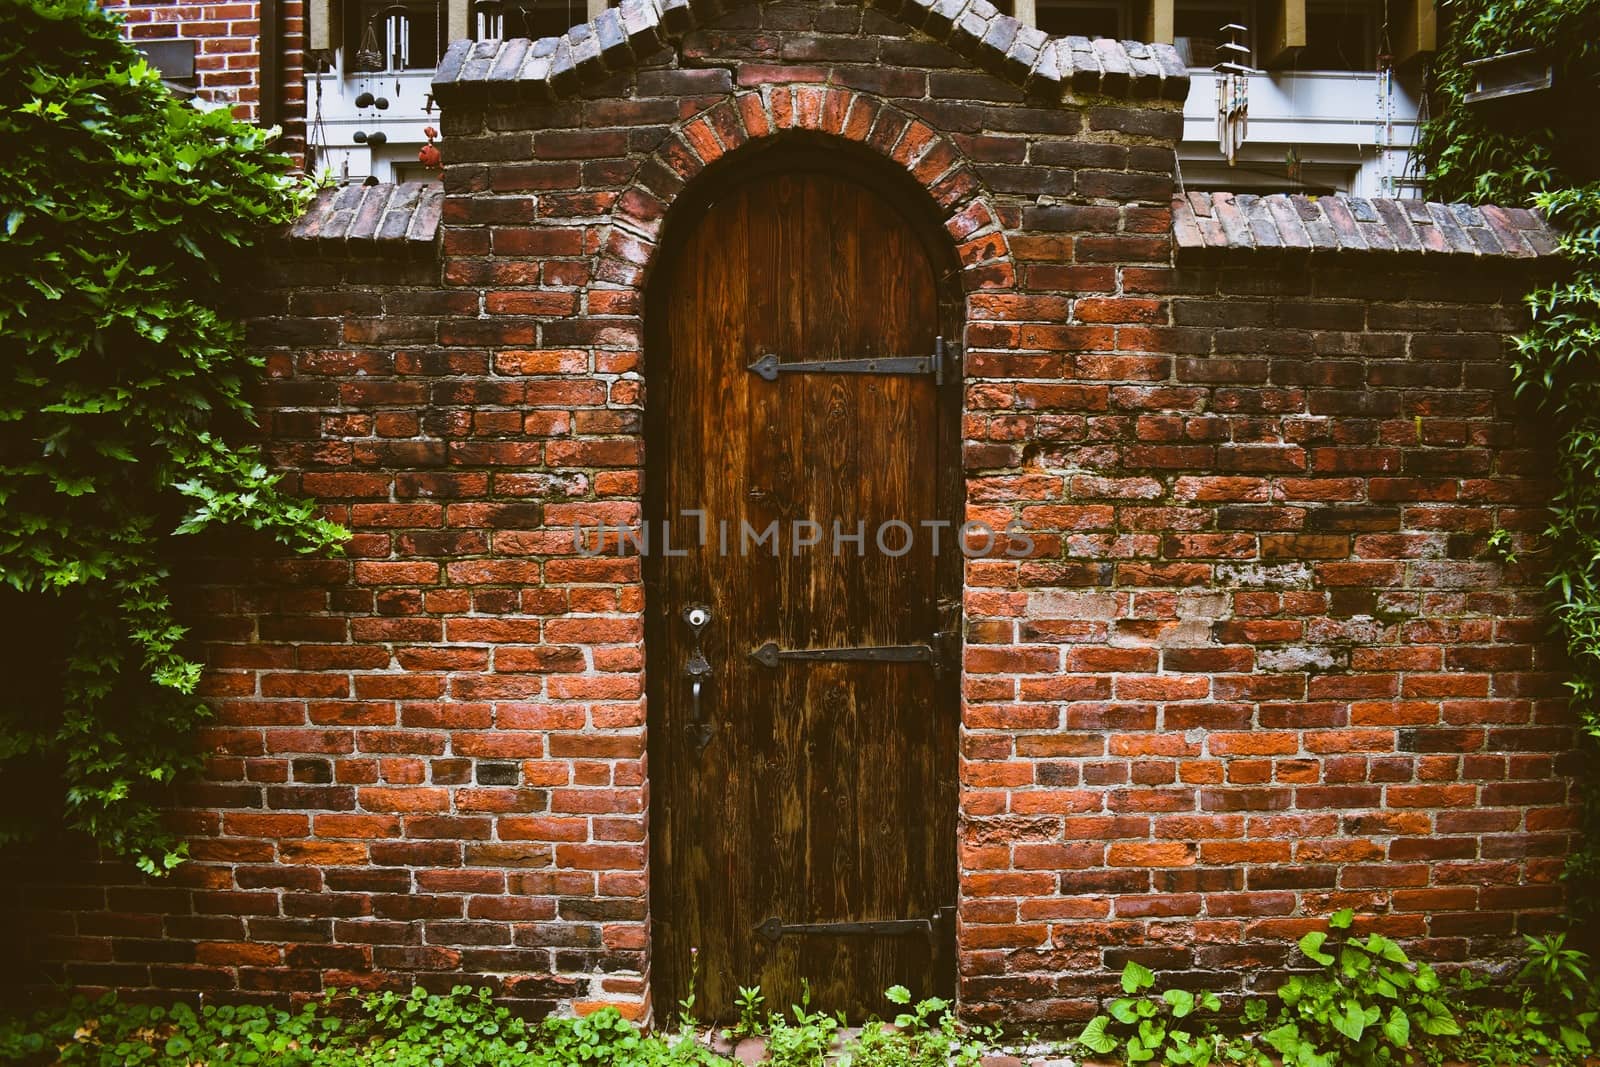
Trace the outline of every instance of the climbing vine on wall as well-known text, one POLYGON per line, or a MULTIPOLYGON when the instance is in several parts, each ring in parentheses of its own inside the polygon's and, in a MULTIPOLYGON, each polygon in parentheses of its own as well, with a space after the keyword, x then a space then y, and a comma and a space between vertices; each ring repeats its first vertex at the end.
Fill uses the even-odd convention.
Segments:
POLYGON ((86 832, 108 850, 156 873, 180 862, 183 848, 157 817, 159 791, 191 761, 192 731, 206 712, 194 693, 202 667, 188 655, 169 592, 169 562, 202 530, 223 525, 262 531, 297 551, 337 546, 345 532, 279 491, 257 451, 232 445, 216 433, 220 418, 240 422, 250 415, 243 389, 258 364, 244 353, 241 327, 226 314, 225 273, 266 225, 293 217, 302 202, 286 158, 271 150, 269 133, 178 101, 119 36, 116 24, 87 0, 12 0, 0 11, 0 260, 0 576, 7 593, 7 699, 0 701, 0 845, 33 836, 54 824, 86 832))
POLYGON ((1584 846, 1569 861, 1573 906, 1586 919, 1600 906, 1594 887, 1600 883, 1600 171, 1593 143, 1594 110, 1600 103, 1600 0, 1454 0, 1448 42, 1436 58, 1435 77, 1443 108, 1424 128, 1420 151, 1429 169, 1429 192, 1432 198, 1538 206, 1559 226, 1570 272, 1527 296, 1533 324, 1516 342, 1512 368, 1516 393, 1552 423, 1557 434, 1556 493, 1539 551, 1549 582, 1556 622, 1571 661, 1570 692, 1585 734, 1586 833, 1584 846), (1508 117, 1467 105, 1462 98, 1474 87, 1468 61, 1526 48, 1539 48, 1554 67, 1554 90, 1508 117))

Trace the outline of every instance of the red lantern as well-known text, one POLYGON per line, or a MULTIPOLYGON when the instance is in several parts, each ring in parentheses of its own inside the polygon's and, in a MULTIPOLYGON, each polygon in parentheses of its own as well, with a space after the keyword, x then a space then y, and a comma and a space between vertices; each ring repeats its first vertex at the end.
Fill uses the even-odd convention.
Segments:
POLYGON ((441 167, 442 157, 440 150, 434 143, 434 139, 438 136, 438 131, 429 125, 423 131, 428 140, 426 144, 419 150, 418 159, 421 164, 430 169, 437 169, 441 167))

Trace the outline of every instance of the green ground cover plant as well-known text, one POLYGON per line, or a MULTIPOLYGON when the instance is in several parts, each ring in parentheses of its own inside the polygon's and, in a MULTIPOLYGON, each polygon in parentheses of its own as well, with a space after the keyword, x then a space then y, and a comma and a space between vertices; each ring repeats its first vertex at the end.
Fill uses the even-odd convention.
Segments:
POLYGON ((167 1007, 125 1003, 111 997, 95 1002, 76 1000, 60 1010, 0 1028, 0 1063, 120 1067, 124 1065, 236 1067, 314 1065, 321 1067, 499 1067, 646 1067, 726 1063, 692 1040, 646 1036, 610 1008, 582 1018, 527 1022, 494 1003, 488 991, 461 986, 441 996, 414 989, 408 996, 391 992, 362 996, 332 993, 295 1011, 254 1005, 193 1007, 182 1003, 167 1007))
MULTIPOLYGON (((1130 962, 1121 975, 1122 991, 1075 1038, 1051 1047, 1024 1036, 1017 1043, 1045 1056, 1082 1060, 1190 1067, 1389 1067, 1464 1063, 1503 1067, 1537 1063, 1562 1067, 1586 1062, 1600 1033, 1600 1005, 1588 958, 1560 934, 1527 938, 1524 958, 1493 978, 1463 970, 1445 981, 1426 964, 1414 963, 1394 941, 1376 932, 1356 933, 1356 918, 1345 910, 1299 941, 1304 963, 1271 995, 1239 999, 1236 994, 1173 987, 1159 990, 1154 972, 1130 962)), ((459 986, 447 994, 331 992, 294 1010, 260 1005, 154 1005, 76 998, 23 1017, 0 1018, 0 1064, 100 1067, 257 1067, 733 1067, 734 1061, 713 1051, 711 1032, 684 1006, 667 1032, 644 1032, 609 1008, 584 1017, 526 1021, 495 1002, 490 990, 459 986)), ((978 1067, 984 1056, 1007 1044, 998 1028, 962 1023, 943 998, 914 999, 899 986, 886 991, 885 1017, 848 1030, 841 1019, 812 1008, 808 994, 784 1011, 768 1009, 758 987, 743 991, 738 1021, 717 1031, 723 1050, 743 1038, 760 1037, 772 1067, 978 1067)))
MULTIPOLYGON (((489 990, 459 986, 447 994, 331 992, 295 1010, 256 1005, 159 1006, 122 1002, 112 995, 94 1002, 79 998, 23 1019, 0 1022, 0 1064, 99 1067, 258 1067, 628 1067, 734 1067, 734 1061, 715 1054, 692 1019, 668 1033, 643 1032, 609 1007, 584 1017, 528 1022, 495 1003, 489 990)), ((778 1067, 973 1067, 998 1038, 996 1030, 959 1024, 943 1000, 932 998, 914 1003, 904 987, 894 987, 885 996, 895 1013, 892 1024, 874 1020, 844 1039, 840 1020, 802 1004, 741 1022, 748 1032, 766 1039, 768 1062, 778 1067)))
POLYGON ((1297 947, 1312 968, 1290 975, 1270 997, 1248 998, 1226 1013, 1220 994, 1173 989, 1154 994, 1155 975, 1135 962, 1125 966, 1121 984, 1128 996, 1109 1002, 1104 1013, 1091 1020, 1073 1043, 1082 1055, 1125 1062, 1191 1065, 1246 1064, 1255 1067, 1354 1067, 1461 1062, 1505 1066, 1534 1063, 1577 1064, 1587 1060, 1597 1036, 1597 996, 1587 955, 1566 945, 1565 934, 1526 938, 1526 960, 1510 979, 1494 981, 1464 969, 1446 983, 1427 963, 1414 963, 1397 943, 1380 933, 1354 934, 1355 914, 1346 909, 1330 916, 1327 929, 1305 933, 1297 947))
POLYGON ((188 653, 169 590, 172 561, 202 530, 249 529, 302 553, 335 548, 346 534, 280 490, 262 455, 219 432, 250 420, 246 389, 261 364, 246 354, 242 328, 230 314, 230 269, 275 224, 298 215, 306 188, 289 177, 290 160, 271 148, 273 134, 175 100, 105 12, 87 0, 7 0, 0 8, 0 208, 0 586, 5 614, 30 620, 5 646, 14 686, 0 707, 0 846, 65 825, 155 875, 180 863, 184 847, 161 823, 156 809, 163 788, 194 762, 192 733, 207 712, 194 694, 202 666, 188 653))

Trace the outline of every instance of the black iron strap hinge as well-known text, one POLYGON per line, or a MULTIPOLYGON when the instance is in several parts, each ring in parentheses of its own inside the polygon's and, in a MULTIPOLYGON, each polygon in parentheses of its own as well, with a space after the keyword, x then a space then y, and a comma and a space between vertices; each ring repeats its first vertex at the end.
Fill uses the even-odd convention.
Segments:
POLYGON ((776 643, 768 642, 750 653, 750 658, 762 666, 775 669, 782 661, 808 661, 907 662, 933 663, 937 661, 936 651, 929 645, 866 646, 816 649, 782 650, 776 643))
POLYGON ((787 936, 801 935, 824 936, 925 936, 936 955, 942 952, 948 943, 954 941, 955 907, 944 907, 935 910, 929 918, 868 921, 848 921, 787 923, 775 916, 767 918, 754 929, 769 942, 775 943, 787 936))
POLYGON ((820 373, 825 374, 892 375, 933 375, 936 385, 943 385, 947 379, 960 380, 960 346, 939 337, 935 339, 935 352, 930 356, 899 356, 781 362, 777 354, 764 354, 746 368, 766 381, 776 381, 780 374, 820 373))
POLYGON ((925 663, 931 665, 938 674, 950 668, 949 633, 935 632, 928 644, 877 646, 864 646, 806 649, 782 649, 774 642, 768 642, 750 652, 750 659, 766 668, 776 668, 785 661, 813 662, 925 663))

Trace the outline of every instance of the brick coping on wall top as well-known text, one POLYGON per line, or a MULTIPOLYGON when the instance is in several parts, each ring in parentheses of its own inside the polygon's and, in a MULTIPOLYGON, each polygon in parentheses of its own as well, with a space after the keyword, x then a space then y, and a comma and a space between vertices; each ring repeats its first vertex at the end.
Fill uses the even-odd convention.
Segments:
POLYGON ((1558 255, 1557 234, 1541 216, 1527 209, 1401 199, 1274 194, 1263 196, 1222 192, 1192 192, 1172 198, 1172 228, 1178 252, 1225 251, 1378 252, 1531 259, 1558 255))
POLYGON ((303 216, 288 229, 287 235, 293 247, 330 253, 351 252, 429 257, 434 256, 444 197, 442 185, 414 181, 395 184, 352 184, 320 191, 303 216))
MULTIPOLYGON (((433 84, 433 94, 442 106, 557 99, 627 70, 728 8, 742 6, 754 0, 622 0, 621 4, 557 37, 455 42, 440 63, 433 84)), ((1037 96, 1059 100, 1068 92, 1132 99, 1159 99, 1181 103, 1188 95, 1189 73, 1172 45, 1050 36, 1002 12, 987 0, 874 0, 873 7, 949 46, 955 52, 1037 96)))
MULTIPOLYGON (((1194 192, 1174 197, 1172 227, 1178 254, 1247 251, 1324 252, 1380 252, 1525 259, 1552 257, 1558 253, 1557 234, 1540 215, 1526 209, 1406 200, 1194 192)), ((399 184, 353 185, 322 191, 302 218, 287 231, 292 247, 325 254, 392 254, 427 257, 435 254, 444 196, 441 186, 407 181, 399 184)))

